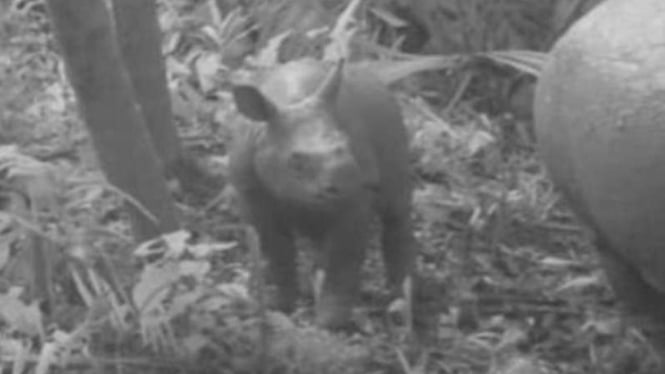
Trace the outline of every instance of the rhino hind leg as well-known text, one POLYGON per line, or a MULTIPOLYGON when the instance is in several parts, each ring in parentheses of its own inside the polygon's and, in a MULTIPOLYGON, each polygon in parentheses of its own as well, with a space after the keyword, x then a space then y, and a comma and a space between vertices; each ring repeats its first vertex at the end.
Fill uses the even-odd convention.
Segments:
POLYGON ((665 355, 665 292, 655 288, 644 280, 639 270, 632 265, 622 256, 605 240, 597 237, 596 242, 602 265, 607 275, 609 281, 617 297, 622 303, 630 323, 641 329, 661 355, 665 355))
POLYGON ((410 218, 408 209, 404 209, 399 212, 387 212, 381 216, 382 224, 382 230, 381 245, 388 286, 392 289, 401 287, 402 283, 407 276, 411 275, 413 269, 415 257, 415 241, 413 237, 410 218))

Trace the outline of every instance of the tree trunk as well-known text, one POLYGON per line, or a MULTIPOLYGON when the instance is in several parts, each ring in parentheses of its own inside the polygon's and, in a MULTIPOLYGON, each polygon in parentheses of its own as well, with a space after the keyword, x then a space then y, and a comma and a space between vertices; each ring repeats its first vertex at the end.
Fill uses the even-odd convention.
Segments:
POLYGON ((181 147, 179 139, 173 120, 169 92, 166 82, 166 71, 161 49, 161 38, 156 9, 156 4, 154 0, 113 0, 113 10, 117 36, 121 54, 126 68, 130 76, 135 93, 142 110, 143 118, 158 155, 164 166, 167 167, 174 162, 181 152, 181 147))
POLYGON ((155 221, 144 214, 132 203, 127 202, 133 230, 137 240, 142 241, 179 228, 173 203, 162 175, 160 163, 145 125, 129 76, 124 68, 112 28, 111 17, 104 0, 73 1, 69 0, 47 0, 55 32, 65 61, 70 82, 75 92, 83 119, 88 129, 102 169, 110 183, 132 196, 155 217, 155 221))
POLYGON ((184 190, 197 195, 214 195, 221 189, 219 181, 182 148, 173 119, 169 93, 167 85, 165 65, 161 51, 161 37, 155 0, 112 0, 116 32, 121 53, 142 110, 143 119, 162 164, 162 172, 168 177, 176 178, 184 190))

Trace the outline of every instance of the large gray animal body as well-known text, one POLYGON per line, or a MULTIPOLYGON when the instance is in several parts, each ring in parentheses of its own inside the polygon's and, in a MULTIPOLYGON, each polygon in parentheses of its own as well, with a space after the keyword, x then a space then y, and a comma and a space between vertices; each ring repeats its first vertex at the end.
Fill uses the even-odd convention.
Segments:
POLYGON ((245 127, 235 138, 230 155, 231 181, 238 192, 245 217, 258 231, 269 267, 270 279, 278 288, 274 303, 279 309, 291 310, 297 297, 296 255, 293 235, 302 234, 312 239, 317 251, 316 263, 325 275, 316 307, 317 322, 324 327, 341 327, 349 321, 351 308, 360 290, 360 272, 370 233, 370 222, 374 213, 378 211, 382 224, 382 247, 389 285, 397 290, 413 268, 414 249, 410 223, 411 196, 412 192, 408 153, 408 139, 398 104, 387 89, 370 72, 340 63, 336 65, 305 59, 281 65, 262 74, 255 84, 234 87, 234 97, 238 108, 244 115, 258 122, 245 127))
POLYGON ((662 0, 607 0, 579 21, 559 40, 553 49, 551 59, 542 71, 535 98, 535 116, 539 147, 554 181, 563 191, 573 207, 597 234, 598 251, 617 296, 634 312, 646 315, 661 324, 665 323, 665 5, 662 0))

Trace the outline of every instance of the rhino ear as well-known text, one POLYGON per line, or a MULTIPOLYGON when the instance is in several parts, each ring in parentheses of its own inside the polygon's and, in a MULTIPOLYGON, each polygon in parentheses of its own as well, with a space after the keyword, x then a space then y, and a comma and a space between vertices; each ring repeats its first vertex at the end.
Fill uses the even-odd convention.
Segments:
POLYGON ((275 117, 277 113, 277 109, 274 103, 258 90, 255 86, 247 85, 235 85, 232 90, 233 97, 237 108, 242 114, 251 119, 257 121, 262 121, 266 122, 275 117))
POLYGON ((324 102, 332 102, 336 101, 342 82, 345 63, 345 59, 339 59, 330 70, 317 90, 313 95, 314 98, 324 102))

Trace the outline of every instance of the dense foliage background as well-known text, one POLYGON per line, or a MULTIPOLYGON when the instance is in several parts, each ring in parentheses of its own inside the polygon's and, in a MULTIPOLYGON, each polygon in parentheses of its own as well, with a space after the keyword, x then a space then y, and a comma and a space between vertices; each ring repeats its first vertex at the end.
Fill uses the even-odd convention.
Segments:
POLYGON ((590 241, 553 188, 534 151, 530 100, 542 56, 529 51, 547 51, 559 35, 600 0, 365 0, 350 14, 347 2, 330 0, 160 0, 158 10, 171 104, 183 147, 199 168, 187 185, 172 179, 169 185, 186 228, 138 246, 132 239, 121 192, 105 182, 79 114, 42 0, 0 0, 0 187, 3 209, 0 219, 0 369, 12 373, 59 371, 278 373, 635 373, 648 368, 652 356, 638 331, 622 328, 614 299, 594 257, 590 241), (349 47, 345 55, 353 61, 370 61, 393 74, 392 86, 402 105, 412 139, 412 158, 418 182, 414 203, 420 252, 419 267, 422 279, 416 300, 416 324, 413 336, 382 316, 381 265, 374 253, 366 267, 364 297, 357 317, 363 332, 352 336, 331 334, 311 327, 307 299, 293 317, 268 311, 263 308, 256 243, 241 225, 225 178, 226 144, 242 121, 230 99, 228 84, 258 67, 303 56, 326 57, 339 42, 349 47), (48 284, 52 292, 48 306, 38 292, 40 282, 48 284), (37 261, 31 256, 35 247, 46 248, 47 258, 37 261))

